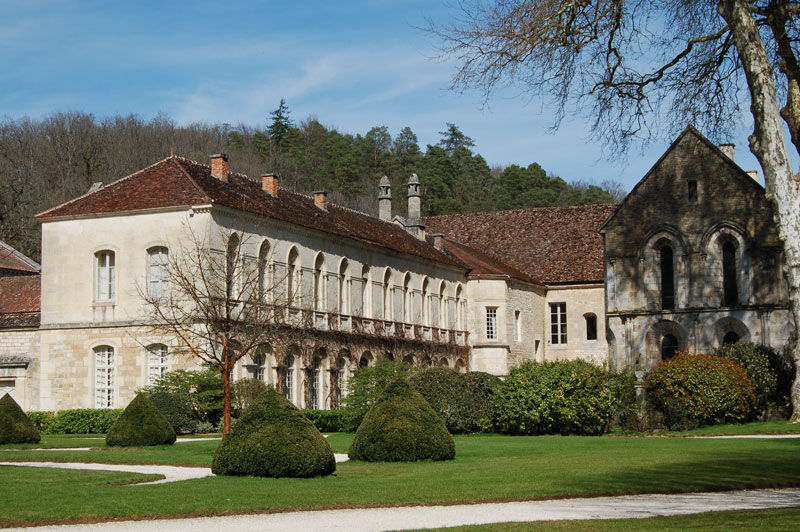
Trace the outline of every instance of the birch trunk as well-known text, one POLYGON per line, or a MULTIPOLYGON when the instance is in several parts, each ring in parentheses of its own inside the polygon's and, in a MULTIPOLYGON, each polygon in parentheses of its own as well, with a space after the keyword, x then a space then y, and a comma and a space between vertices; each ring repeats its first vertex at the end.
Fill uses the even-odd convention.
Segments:
POLYGON ((783 242, 786 262, 786 275, 789 286, 789 296, 795 327, 795 340, 791 348, 791 354, 796 366, 796 373, 791 394, 793 409, 791 422, 800 422, 800 354, 797 331, 800 324, 800 188, 797 177, 793 175, 788 158, 772 68, 759 32, 746 0, 721 0, 718 5, 718 11, 728 24, 744 69, 751 97, 751 110, 754 120, 754 133, 749 137, 750 149, 759 161, 764 173, 768 198, 772 201, 779 234, 783 242))

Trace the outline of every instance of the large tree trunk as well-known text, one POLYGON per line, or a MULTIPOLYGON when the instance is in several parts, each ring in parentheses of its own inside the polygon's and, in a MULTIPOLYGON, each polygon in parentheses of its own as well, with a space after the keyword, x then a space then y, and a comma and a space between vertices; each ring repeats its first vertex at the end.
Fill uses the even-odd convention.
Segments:
POLYGON ((798 369, 791 393, 793 408, 792 422, 800 422, 800 352, 798 345, 800 318, 800 187, 791 170, 783 134, 781 118, 771 66, 762 40, 746 0, 720 0, 718 11, 730 27, 746 76, 751 96, 751 111, 754 118, 755 131, 749 138, 751 150, 758 160, 764 172, 768 197, 772 200, 779 234, 783 242, 786 262, 786 275, 789 286, 789 296, 795 327, 795 343, 791 347, 792 356, 798 369))
POLYGON ((231 377, 233 366, 231 362, 231 349, 229 345, 225 345, 224 349, 222 378, 223 380, 223 420, 222 439, 226 438, 230 432, 231 428, 231 377))

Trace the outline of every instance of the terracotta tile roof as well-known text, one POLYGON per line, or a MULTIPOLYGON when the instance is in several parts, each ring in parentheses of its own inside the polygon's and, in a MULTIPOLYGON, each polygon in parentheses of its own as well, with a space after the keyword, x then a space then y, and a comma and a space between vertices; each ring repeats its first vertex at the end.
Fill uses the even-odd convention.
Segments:
POLYGON ((0 329, 36 328, 40 327, 40 315, 39 311, 34 313, 10 314, 0 314, 0 329))
POLYGON ((22 254, 4 242, 0 241, 0 270, 11 270, 15 272, 28 273, 39 273, 40 267, 36 262, 22 254))
POLYGON ((525 273, 498 260, 484 253, 452 240, 445 238, 442 242, 442 246, 443 250, 464 264, 471 269, 468 277, 488 277, 505 276, 532 283, 537 283, 536 280, 525 273))
POLYGON ((451 265, 463 267, 458 261, 411 235, 398 225, 330 203, 325 211, 316 207, 313 198, 281 188, 274 197, 262 189, 261 184, 241 174, 230 173, 228 183, 211 175, 210 166, 176 156, 171 156, 136 173, 37 215, 42 220, 65 216, 75 216, 205 204, 212 203, 262 215, 287 222, 451 265))
POLYGON ((0 314, 14 314, 40 312, 40 275, 26 275, 24 276, 0 277, 0 314))
POLYGON ((516 269, 542 284, 558 284, 603 282, 603 239, 596 231, 615 209, 616 203, 596 205, 523 209, 486 213, 472 213, 429 217, 424 220, 430 233, 442 233, 449 238, 479 250, 516 269))

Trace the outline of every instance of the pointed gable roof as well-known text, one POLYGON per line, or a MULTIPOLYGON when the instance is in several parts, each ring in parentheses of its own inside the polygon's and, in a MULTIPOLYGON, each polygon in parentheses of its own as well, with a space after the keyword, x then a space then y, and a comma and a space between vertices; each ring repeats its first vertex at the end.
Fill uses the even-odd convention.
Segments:
POLYGON ((716 159, 731 170, 731 174, 747 183, 747 186, 754 187, 754 191, 764 194, 765 190, 756 180, 751 177, 732 160, 717 146, 710 141, 690 124, 671 144, 668 148, 621 202, 617 206, 608 218, 598 229, 600 233, 604 232, 618 214, 630 201, 652 176, 656 173, 657 169, 677 151, 679 146, 691 140, 699 141, 699 145, 707 149, 707 155, 716 159))
POLYGON ((38 274, 41 269, 40 265, 36 262, 18 251, 4 242, 0 240, 0 270, 10 270, 24 274, 38 274))
POLYGON ((316 206, 313 198, 281 188, 275 196, 262 189, 261 184, 242 174, 229 173, 227 182, 214 177, 209 166, 177 156, 171 156, 124 178, 36 215, 42 222, 57 218, 122 213, 134 211, 208 204, 219 205, 252 213, 431 260, 465 269, 464 265, 426 242, 411 235, 398 225, 334 204, 328 204, 326 211, 316 206))

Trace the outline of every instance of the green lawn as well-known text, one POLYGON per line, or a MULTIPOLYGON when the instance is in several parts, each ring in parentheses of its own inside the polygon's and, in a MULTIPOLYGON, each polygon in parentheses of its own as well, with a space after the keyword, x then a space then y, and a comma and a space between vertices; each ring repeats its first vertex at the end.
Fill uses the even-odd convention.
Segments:
POLYGON ((800 423, 789 423, 785 420, 776 420, 774 421, 745 423, 743 424, 726 424, 709 426, 683 432, 672 432, 671 435, 685 435, 689 436, 700 435, 727 435, 750 434, 800 434, 800 423))
POLYGON ((438 530, 451 532, 608 532, 644 531, 681 532, 689 530, 728 532, 742 531, 765 532, 793 532, 797 530, 800 519, 800 507, 786 509, 726 511, 690 515, 636 519, 586 520, 566 521, 550 521, 530 523, 501 523, 477 526, 454 527, 438 530))
MULTIPOLYGON (((669 492, 730 489, 739 487, 800 486, 800 440, 655 438, 631 437, 513 437, 494 435, 456 436, 457 458, 454 462, 400 464, 348 462, 339 464, 334 476, 314 479, 264 479, 249 477, 216 477, 159 485, 126 486, 118 483, 139 478, 134 474, 73 472, 0 466, 0 522, 110 518, 127 516, 209 514, 295 508, 384 505, 543 498, 555 496, 618 493, 669 492)), ((83 452, 13 450, 13 446, 0 446, 0 462, 13 459, 209 465, 218 441, 202 441, 150 448, 109 449, 99 440, 93 440, 98 450, 83 452)), ((345 452, 353 434, 332 434, 328 439, 336 452, 345 452)), ((61 446, 67 437, 44 436, 41 444, 61 446)))

